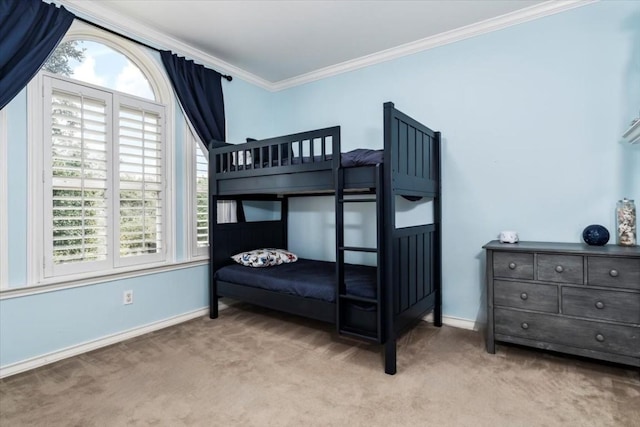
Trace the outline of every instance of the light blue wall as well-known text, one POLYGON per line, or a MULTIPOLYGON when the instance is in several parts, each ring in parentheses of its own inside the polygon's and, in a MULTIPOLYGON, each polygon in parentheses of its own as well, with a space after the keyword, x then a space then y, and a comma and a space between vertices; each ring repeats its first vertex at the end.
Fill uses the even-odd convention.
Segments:
MULTIPOLYGON (((484 263, 482 245, 498 236, 499 230, 516 229, 523 240, 579 242, 583 228, 597 222, 613 232, 615 202, 626 195, 640 201, 640 147, 622 146, 619 141, 624 130, 640 110, 640 3, 615 1, 598 3, 294 88, 276 95, 282 120, 276 121, 276 134, 341 124, 343 150, 359 147, 382 148, 382 103, 391 100, 403 111, 443 134, 443 314, 473 320, 482 318, 484 263)), ((295 220, 296 215, 307 218, 318 213, 310 212, 307 200, 297 199, 290 204, 290 236, 308 234, 310 220, 295 220)), ((310 256, 324 257, 324 242, 298 248, 310 256)), ((320 219, 319 230, 328 221, 320 219)))
POLYGON ((208 266, 199 266, 169 272, 45 293, 8 299, 0 301, 0 367, 16 362, 92 341, 206 307, 208 298, 207 284, 208 266), (134 304, 123 306, 123 294, 124 290, 133 290, 134 304))
POLYGON ((10 208, 7 214, 7 220, 9 225, 7 236, 9 242, 8 259, 8 283, 24 285, 26 276, 27 264, 26 256, 27 250, 26 242, 28 209, 27 200, 27 178, 26 174, 27 164, 27 114, 26 90, 24 88, 6 108, 8 145, 7 150, 7 179, 8 183, 7 196, 7 203, 10 208))
POLYGON ((225 110, 227 121, 227 141, 231 143, 244 143, 247 137, 259 139, 275 136, 273 127, 276 120, 280 119, 279 106, 275 103, 277 99, 273 93, 258 88, 240 79, 235 79, 229 83, 223 82, 225 101, 225 110))
MULTIPOLYGON (((615 202, 624 196, 640 200, 640 147, 623 146, 617 142, 631 119, 640 113, 640 2, 602 2, 277 93, 269 93, 239 79, 224 85, 228 141, 241 143, 247 137, 261 138, 339 124, 342 128, 343 148, 382 147, 382 102, 391 101, 401 110, 443 133, 444 315, 473 320, 481 314, 484 264, 481 246, 503 229, 516 229, 524 240, 578 241, 583 227, 598 222, 613 231, 615 202)), ((202 308, 207 305, 207 267, 203 266, 35 295, 0 300, 0 367, 202 308), (135 304, 122 306, 122 290, 133 289, 135 304)), ((26 285, 26 143, 26 96, 22 93, 7 107, 9 128, 9 194, 10 282, 14 287, 26 285)), ((313 244, 296 243, 307 256, 325 257, 334 232, 320 228, 332 222, 332 203, 318 199, 312 207, 301 198, 290 202, 290 236, 310 234, 305 214, 319 217, 318 234, 313 244)), ((185 202, 183 176, 177 181, 178 211, 185 202)), ((184 254, 184 235, 178 234, 178 255, 184 254)), ((181 144, 182 134, 176 129, 176 144, 181 144)))

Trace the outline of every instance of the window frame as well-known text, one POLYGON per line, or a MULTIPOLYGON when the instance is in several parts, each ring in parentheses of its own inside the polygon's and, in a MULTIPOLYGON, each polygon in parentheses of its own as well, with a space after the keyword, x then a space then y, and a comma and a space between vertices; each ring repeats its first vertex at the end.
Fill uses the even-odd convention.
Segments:
MULTIPOLYGON (((164 169, 164 249, 164 260, 148 260, 138 263, 118 262, 120 248, 112 247, 114 263, 102 271, 83 271, 66 274, 48 276, 45 261, 44 233, 47 229, 42 218, 38 213, 44 211, 45 203, 44 195, 45 165, 46 158, 43 152, 45 133, 48 129, 44 125, 44 76, 48 74, 66 80, 63 76, 54 75, 41 70, 27 86, 28 141, 32 142, 28 146, 29 190, 28 198, 30 205, 28 223, 28 263, 27 282, 29 287, 71 282, 100 277, 118 276, 124 273, 164 267, 175 263, 175 235, 174 214, 176 202, 173 185, 175 181, 174 142, 175 99, 170 83, 157 54, 142 46, 113 34, 78 21, 74 22, 62 41, 85 40, 100 43, 124 55, 141 70, 147 79, 156 98, 155 102, 164 105, 164 151, 163 155, 164 169)), ((89 83, 68 79, 73 82, 84 86, 93 87, 89 83)), ((115 94, 119 92, 108 88, 94 88, 115 94)), ((111 190, 115 191, 115 183, 111 182, 111 190)), ((128 97, 137 98, 133 95, 123 94, 128 97)), ((115 223, 112 231, 116 232, 115 223)), ((112 137, 112 145, 116 142, 112 137)))

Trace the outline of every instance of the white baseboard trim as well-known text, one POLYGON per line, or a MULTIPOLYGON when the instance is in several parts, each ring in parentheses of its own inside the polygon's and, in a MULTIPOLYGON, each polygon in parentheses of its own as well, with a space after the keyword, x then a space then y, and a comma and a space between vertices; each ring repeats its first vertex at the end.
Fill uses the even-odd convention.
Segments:
POLYGON ((475 331, 479 330, 478 326, 476 322, 471 320, 460 318, 449 316, 443 316, 443 324, 448 326, 475 331))
MULTIPOLYGON (((480 329, 479 328, 477 322, 471 320, 450 316, 442 315, 442 323, 445 325, 458 328, 476 331, 480 329)), ((422 319, 430 323, 433 323, 433 313, 431 313, 426 316, 422 319)))
MULTIPOLYGON (((0 366, 0 378, 4 378, 53 363, 61 360, 82 354, 152 332, 182 323, 208 314, 210 308, 206 307, 166 319, 148 324, 77 345, 69 347, 42 355, 4 366, 0 366)), ((444 325, 470 330, 478 330, 476 322, 466 319, 449 316, 443 316, 442 320, 444 325)), ((219 311, 223 310, 234 304, 232 301, 227 301, 227 303, 219 301, 219 311)), ((433 324, 433 314, 431 313, 422 319, 433 324)))
MULTIPOLYGON (((148 324, 110 335, 94 340, 69 347, 42 355, 4 366, 0 366, 0 379, 13 375, 33 369, 58 361, 114 344, 136 337, 197 318, 208 314, 210 308, 206 307, 166 319, 148 324)), ((229 306, 220 302, 219 310, 224 310, 229 306)))

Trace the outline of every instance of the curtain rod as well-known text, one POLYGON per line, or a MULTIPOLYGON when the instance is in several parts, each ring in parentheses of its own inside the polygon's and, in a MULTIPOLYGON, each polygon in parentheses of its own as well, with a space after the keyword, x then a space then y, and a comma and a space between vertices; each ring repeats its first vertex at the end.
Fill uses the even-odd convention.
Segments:
MULTIPOLYGON (((117 32, 94 22, 92 22, 84 18, 77 16, 74 18, 83 22, 105 31, 130 41, 158 52, 161 50, 145 43, 123 34, 117 32)), ((221 77, 225 79, 230 82, 233 80, 233 76, 221 74, 221 77)))

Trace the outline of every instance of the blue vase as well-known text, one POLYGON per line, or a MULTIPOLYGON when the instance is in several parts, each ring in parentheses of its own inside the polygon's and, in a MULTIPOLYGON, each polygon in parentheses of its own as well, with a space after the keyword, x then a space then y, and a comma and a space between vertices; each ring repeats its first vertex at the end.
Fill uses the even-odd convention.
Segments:
POLYGON ((589 245, 598 246, 603 246, 609 241, 610 235, 607 229, 600 225, 588 225, 584 230, 582 235, 584 242, 589 245))

